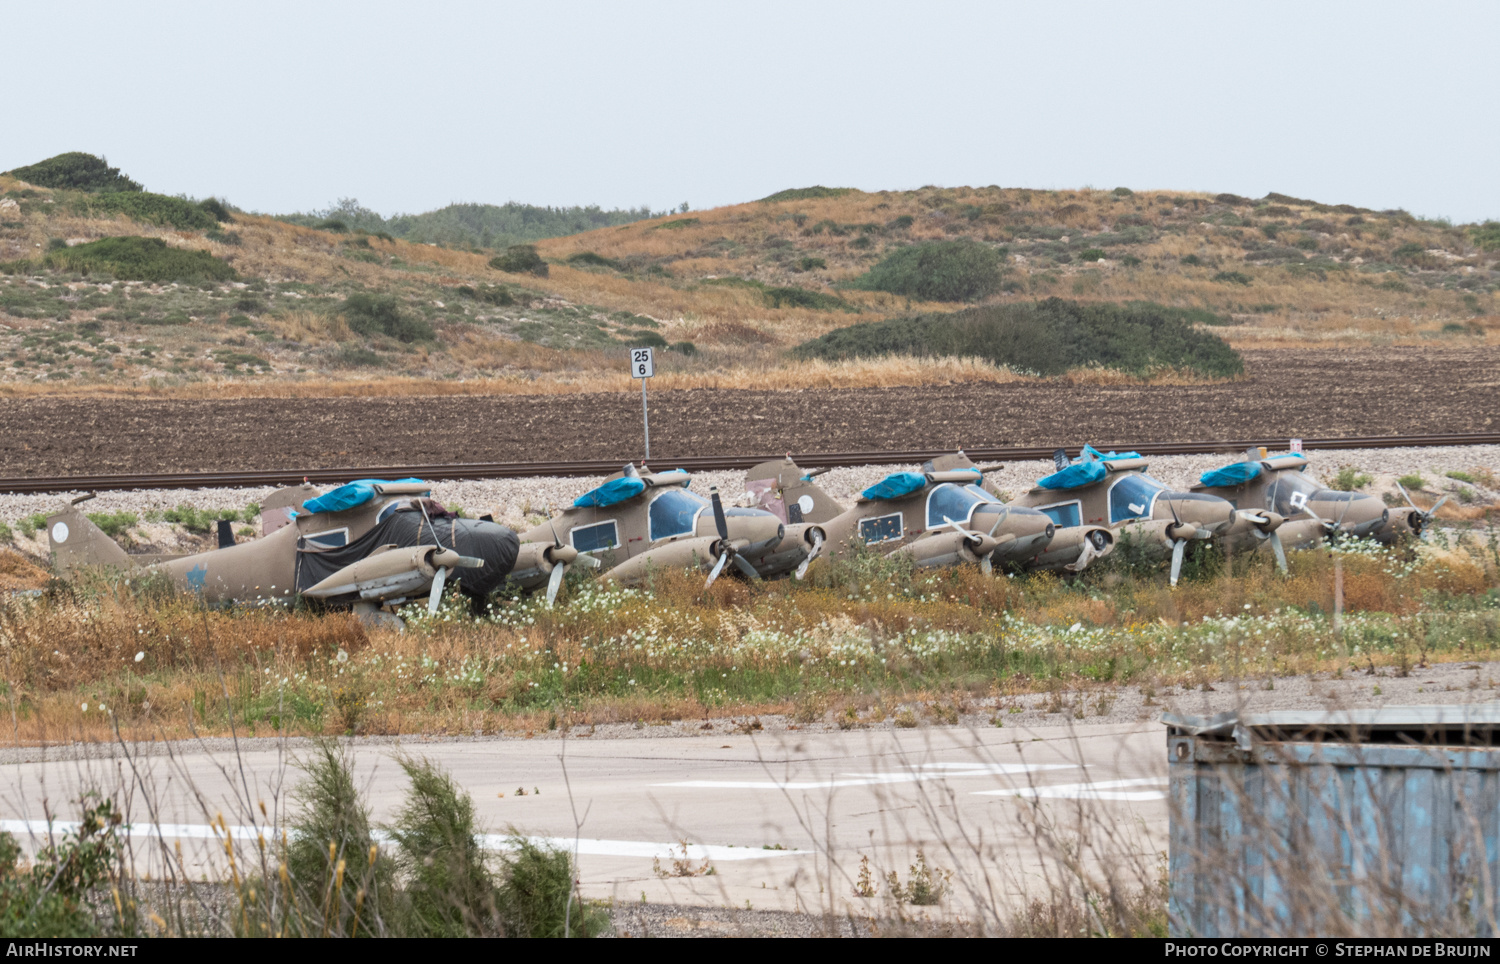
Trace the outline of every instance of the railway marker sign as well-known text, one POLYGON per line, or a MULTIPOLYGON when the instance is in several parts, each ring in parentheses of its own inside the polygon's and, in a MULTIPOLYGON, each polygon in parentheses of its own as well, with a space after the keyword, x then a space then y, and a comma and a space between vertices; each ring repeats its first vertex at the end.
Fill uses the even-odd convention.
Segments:
POLYGON ((631 349, 631 375, 641 381, 645 454, 645 459, 650 460, 649 427, 649 418, 647 406, 647 380, 654 377, 654 350, 650 347, 631 349))

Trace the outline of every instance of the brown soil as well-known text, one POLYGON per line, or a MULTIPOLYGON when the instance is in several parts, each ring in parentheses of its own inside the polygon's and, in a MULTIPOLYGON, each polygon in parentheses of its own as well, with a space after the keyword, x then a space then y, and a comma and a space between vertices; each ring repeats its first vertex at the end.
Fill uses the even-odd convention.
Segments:
MULTIPOLYGON (((1086 386, 1059 384, 992 384, 799 392, 707 390, 656 393, 651 398, 652 451, 658 464, 679 456, 995 446, 1226 439, 1259 436, 1346 436, 1488 431, 1500 423, 1500 348, 1436 349, 1394 347, 1382 350, 1244 351, 1249 377, 1241 382, 1195 386, 1086 386)), ((0 399, 0 475, 13 477, 470 462, 629 459, 641 455, 640 398, 632 393, 613 394, 188 400, 58 397, 0 399)))

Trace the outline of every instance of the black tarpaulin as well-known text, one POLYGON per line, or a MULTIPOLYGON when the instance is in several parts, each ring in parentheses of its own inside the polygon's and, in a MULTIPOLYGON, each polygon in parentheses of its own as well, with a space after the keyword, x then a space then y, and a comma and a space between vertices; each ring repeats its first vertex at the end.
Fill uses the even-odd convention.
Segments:
POLYGON ((386 545, 408 548, 435 544, 485 561, 482 568, 459 568, 449 576, 450 581, 456 580, 465 593, 482 598, 500 587, 513 568, 518 554, 519 542, 516 532, 493 522, 467 519, 425 519, 420 511, 403 510, 394 512, 363 537, 343 547, 311 551, 300 541, 297 556, 296 590, 302 592, 343 568, 370 555, 376 548, 386 545))

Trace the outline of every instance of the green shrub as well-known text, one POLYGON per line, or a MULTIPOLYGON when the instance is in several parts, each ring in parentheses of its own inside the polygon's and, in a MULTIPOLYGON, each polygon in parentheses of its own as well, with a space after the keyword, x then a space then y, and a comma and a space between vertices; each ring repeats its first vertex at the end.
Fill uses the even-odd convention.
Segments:
POLYGON ((858 308, 840 297, 797 287, 765 287, 762 293, 768 308, 804 308, 821 311, 829 311, 836 310, 857 312, 858 308))
POLYGON ((487 304, 498 306, 511 306, 517 303, 515 298, 507 287, 500 285, 482 285, 478 289, 468 286, 460 286, 457 290, 460 295, 487 304))
POLYGON ((583 251, 569 256, 567 262, 571 265, 583 265, 608 268, 614 270, 623 270, 623 265, 616 260, 604 257, 592 251, 583 251))
POLYGON ((412 784, 405 805, 397 814, 391 834, 400 852, 396 861, 404 879, 403 936, 429 937, 497 936, 503 933, 498 917, 497 887, 480 844, 472 799, 454 783, 450 776, 425 760, 397 759, 412 784))
POLYGON ((235 219, 227 206, 219 199, 211 197, 199 202, 199 207, 220 223, 233 223, 235 219))
POLYGON ((504 253, 493 258, 488 263, 491 268, 510 273, 528 273, 543 277, 548 276, 548 267, 533 245, 521 244, 508 247, 504 253))
POLYGON ((1252 284, 1253 280, 1249 275, 1236 271, 1219 271, 1210 279, 1215 282, 1234 284, 1244 286, 1248 286, 1252 284))
POLYGON ((888 222, 886 226, 888 230, 903 230, 908 229, 914 224, 914 218, 910 215, 901 215, 888 222))
POLYGON ((204 251, 174 248, 157 238, 128 236, 105 238, 49 253, 43 257, 41 264, 50 269, 76 272, 81 274, 102 273, 118 279, 157 282, 213 280, 218 281, 235 279, 237 275, 232 266, 204 251))
POLYGON ((622 340, 634 347, 668 348, 668 343, 658 332, 640 329, 622 331, 619 336, 622 340))
POLYGON ((351 330, 358 334, 369 336, 384 335, 404 343, 434 340, 435 335, 429 323, 424 319, 412 316, 401 310, 395 296, 358 292, 347 297, 343 306, 343 312, 351 330))
POLYGON ((140 184, 123 175, 118 168, 109 167, 104 158, 81 152, 68 152, 25 167, 17 168, 5 173, 29 183, 48 188, 74 190, 102 193, 107 192, 134 192, 144 190, 140 184))
POLYGON ((14 533, 9 525, 3 521, 0 521, 0 543, 11 543, 14 539, 14 533))
POLYGON ((232 509, 204 510, 188 504, 181 504, 174 508, 165 510, 161 513, 162 521, 181 526, 191 533, 206 534, 214 530, 216 524, 219 520, 252 522, 259 510, 259 506, 252 506, 256 512, 246 514, 232 509))
POLYGON ((348 225, 343 221, 335 219, 330 219, 321 222, 314 226, 318 229, 334 233, 347 233, 349 229, 348 225))
POLYGON ((37 513, 24 517, 17 523, 17 527, 27 539, 35 538, 37 532, 45 527, 47 518, 46 513, 37 513))
POLYGON ((1469 229, 1476 245, 1485 250, 1500 250, 1500 222, 1494 221, 1487 221, 1482 225, 1469 229))
POLYGON ((242 242, 242 238, 237 232, 214 229, 205 232, 205 238, 214 242, 231 246, 239 246, 242 242))
POLYGON ((1001 282, 1000 253, 990 246, 967 239, 950 241, 928 242, 895 249, 868 272, 849 283, 851 287, 866 290, 879 290, 922 300, 941 301, 967 301, 986 297, 998 290, 1001 282))
POLYGON ((336 368, 353 368, 384 367, 387 363, 383 356, 367 347, 354 345, 346 345, 339 350, 338 354, 331 358, 329 363, 336 368))
POLYGON ((1460 470, 1446 472, 1444 477, 1457 481, 1469 484, 1475 484, 1476 480, 1473 474, 1460 470))
POLYGON ((810 256, 806 256, 799 259, 794 270, 801 272, 805 272, 820 269, 826 269, 827 265, 826 260, 820 257, 810 256))
POLYGON ((1191 266, 1201 266, 1203 263, 1201 259, 1195 254, 1189 254, 1181 257, 1179 260, 1181 264, 1191 266))
POLYGON ((668 350, 687 356, 697 355, 698 351, 695 344, 691 341, 681 341, 670 344, 668 350))
POLYGON ((83 209, 91 216, 108 215, 123 215, 133 220, 183 230, 209 230, 217 228, 218 222, 206 209, 185 199, 146 192, 115 192, 91 196, 82 202, 83 209))
POLYGON ((653 226, 650 230, 680 230, 700 223, 701 219, 690 217, 686 218, 675 219, 653 226))
POLYGON ((795 200, 809 200, 836 197, 851 193, 853 189, 847 188, 830 188, 819 185, 797 189, 789 189, 781 191, 760 199, 762 203, 770 203, 795 200))
POLYGON ((106 889, 124 873, 121 817, 111 800, 99 800, 91 794, 82 799, 83 811, 79 829, 65 834, 59 842, 42 847, 28 868, 21 865, 22 850, 10 832, 0 832, 0 934, 8 938, 73 938, 105 936, 110 931, 127 935, 134 930, 134 906, 103 901, 114 918, 113 927, 101 926, 104 922, 90 908, 88 899, 95 890, 106 889))
POLYGON ((1097 248, 1089 248, 1082 251, 1078 256, 1079 260, 1085 262, 1095 262, 1106 259, 1107 255, 1104 250, 1097 248))
POLYGON ((540 845, 518 834, 513 834, 503 882, 499 890, 498 899, 504 933, 509 937, 530 938, 593 937, 608 928, 608 916, 600 909, 583 904, 578 898, 574 883, 574 868, 569 853, 555 848, 540 845))
POLYGON ((1348 492, 1363 488, 1373 482, 1373 476, 1359 471, 1354 467, 1345 465, 1340 467, 1335 477, 1328 485, 1329 489, 1348 492))
POLYGON ((978 357, 1019 370, 1052 376, 1080 366, 1100 365, 1142 375, 1163 367, 1186 369, 1214 377, 1232 377, 1243 373, 1243 361, 1219 337, 1196 329, 1187 312, 1145 302, 1122 304, 1082 304, 1053 298, 1042 302, 987 306, 950 313, 939 313, 869 322, 838 329, 794 348, 795 357, 833 359, 895 355, 978 357))
POLYGON ((1408 490, 1419 491, 1425 489, 1427 485, 1427 480, 1419 474, 1408 474, 1402 476, 1397 480, 1400 485, 1408 490))
POLYGON ((87 518, 104 533, 112 538, 116 538, 125 534, 139 523, 138 516, 134 513, 123 511, 111 513, 87 513, 87 518))

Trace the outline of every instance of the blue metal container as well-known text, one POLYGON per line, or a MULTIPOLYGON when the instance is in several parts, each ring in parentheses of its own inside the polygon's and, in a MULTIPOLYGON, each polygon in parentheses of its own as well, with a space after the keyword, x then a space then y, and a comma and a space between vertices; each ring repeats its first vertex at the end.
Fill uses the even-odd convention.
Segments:
POLYGON ((1171 935, 1186 937, 1404 935, 1495 936, 1500 884, 1500 704, 1322 712, 1229 713, 1205 719, 1166 714, 1170 788, 1169 925, 1171 935))

